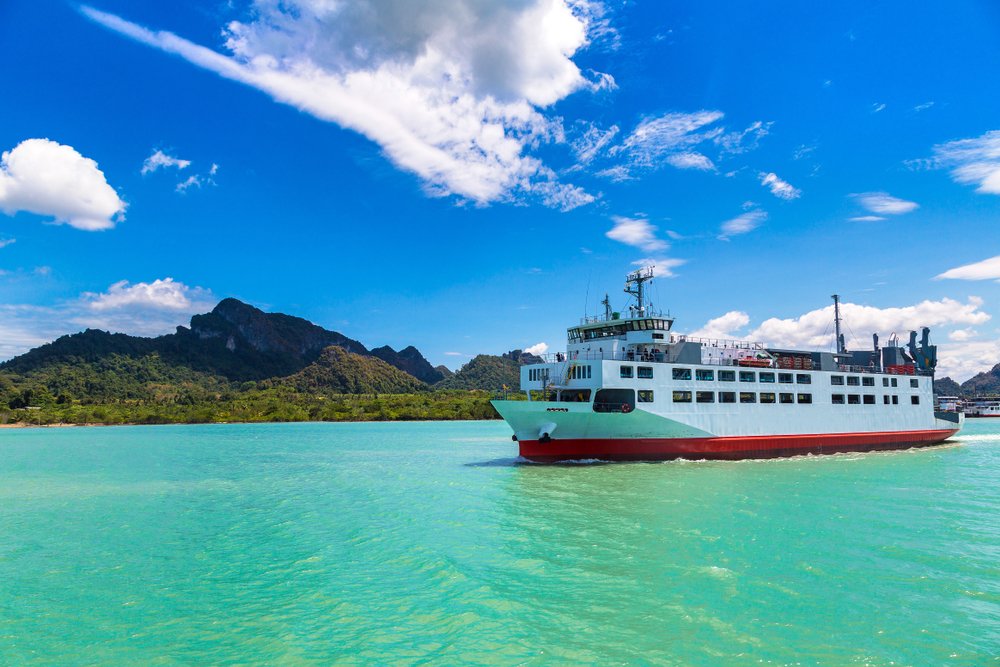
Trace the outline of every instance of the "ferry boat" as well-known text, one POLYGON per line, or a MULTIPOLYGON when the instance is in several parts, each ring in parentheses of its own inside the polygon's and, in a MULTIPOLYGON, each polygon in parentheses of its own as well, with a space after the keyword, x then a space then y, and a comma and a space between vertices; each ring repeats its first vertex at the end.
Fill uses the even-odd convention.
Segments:
POLYGON ((907 448, 941 443, 962 429, 965 416, 959 411, 935 410, 932 382, 937 353, 925 327, 920 344, 914 331, 904 348, 894 337, 881 349, 874 334, 874 350, 848 352, 840 328, 839 298, 834 294, 837 352, 779 349, 748 341, 697 338, 673 332, 673 320, 647 305, 645 285, 654 278, 651 267, 628 274, 624 291, 636 300, 627 313, 613 312, 606 294, 603 316, 589 317, 567 330, 567 351, 521 367, 520 386, 527 400, 494 400, 493 405, 513 430, 522 458, 538 462, 597 459, 602 460, 739 459, 907 448))
POLYGON ((1000 418, 1000 396, 990 396, 988 397, 977 397, 967 400, 965 406, 965 412, 966 416, 974 418, 1000 418))

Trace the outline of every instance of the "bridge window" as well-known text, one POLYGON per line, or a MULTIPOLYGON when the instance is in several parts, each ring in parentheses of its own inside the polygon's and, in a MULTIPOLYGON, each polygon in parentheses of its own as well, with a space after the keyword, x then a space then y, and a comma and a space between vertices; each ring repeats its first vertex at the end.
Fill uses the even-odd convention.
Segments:
POLYGON ((833 394, 831 397, 832 404, 845 404, 845 395, 841 394, 833 394))
POLYGON ((639 366, 637 369, 637 377, 641 379, 653 379, 653 368, 649 367, 639 366))
POLYGON ((703 381, 714 381, 714 371, 709 369, 696 369, 696 380, 703 381))
POLYGON ((635 391, 632 389, 601 389, 596 392, 593 406, 594 412, 603 412, 607 413, 616 412, 627 412, 634 408, 635 404, 635 391))
POLYGON ((796 382, 799 384, 811 384, 811 374, 796 374, 796 382))
POLYGON ((868 387, 875 387, 874 377, 867 376, 862 378, 862 385, 868 387))
POLYGON ((736 396, 735 392, 719 392, 718 396, 719 400, 719 403, 736 403, 736 396))
POLYGON ((797 396, 797 402, 800 404, 812 404, 812 397, 811 393, 799 393, 797 396))
POLYGON ((844 385, 844 377, 839 375, 831 375, 831 385, 837 385, 841 386, 844 385))
POLYGON ((620 367, 620 378, 633 378, 633 367, 624 365, 620 367))
POLYGON ((740 382, 744 382, 751 383, 756 381, 756 374, 752 371, 739 371, 739 378, 740 382))
POLYGON ((756 394, 753 392, 740 392, 739 397, 740 403, 756 403, 756 394))
MULTIPOLYGON (((676 403, 690 403, 692 400, 692 391, 674 391, 672 394, 672 400, 676 403)), ((643 395, 648 393, 650 402, 652 399, 652 391, 644 392, 646 391, 639 391, 639 401, 644 402, 643 395)))
POLYGON ((729 370, 720 370, 718 373, 718 377, 719 381, 730 382, 734 382, 736 378, 735 371, 729 370))
POLYGON ((765 404, 774 404, 776 401, 775 393, 765 393, 761 392, 759 397, 760 399, 760 403, 765 404))
POLYGON ((714 392, 708 391, 697 391, 696 394, 696 403, 715 403, 715 396, 714 392))
POLYGON ((675 380, 691 380, 691 369, 687 368, 672 368, 672 378, 675 380))
POLYGON ((779 393, 779 402, 782 404, 790 404, 794 403, 794 395, 791 393, 779 393))

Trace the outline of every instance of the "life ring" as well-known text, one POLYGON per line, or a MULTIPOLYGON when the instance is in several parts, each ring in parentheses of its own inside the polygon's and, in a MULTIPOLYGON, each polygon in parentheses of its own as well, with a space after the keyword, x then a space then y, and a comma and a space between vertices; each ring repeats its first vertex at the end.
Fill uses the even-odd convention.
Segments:
POLYGON ((633 409, 631 405, 627 403, 623 403, 621 407, 621 411, 624 415, 632 411, 632 409, 633 409))

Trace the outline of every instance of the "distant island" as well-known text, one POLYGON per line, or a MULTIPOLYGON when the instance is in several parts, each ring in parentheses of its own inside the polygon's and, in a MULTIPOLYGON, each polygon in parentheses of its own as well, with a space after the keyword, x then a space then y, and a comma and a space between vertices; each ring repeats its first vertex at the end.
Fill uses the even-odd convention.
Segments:
POLYGON ((502 355, 478 355, 455 373, 443 366, 433 367, 413 345, 397 351, 388 346, 368 350, 362 343, 298 317, 264 311, 232 298, 221 301, 211 312, 191 317, 190 327, 178 327, 176 333, 149 338, 89 330, 63 337, 0 364, 0 423, 26 425, 73 424, 147 424, 243 422, 498 419, 489 401, 494 392, 519 385, 519 366, 541 360, 517 349, 502 355))

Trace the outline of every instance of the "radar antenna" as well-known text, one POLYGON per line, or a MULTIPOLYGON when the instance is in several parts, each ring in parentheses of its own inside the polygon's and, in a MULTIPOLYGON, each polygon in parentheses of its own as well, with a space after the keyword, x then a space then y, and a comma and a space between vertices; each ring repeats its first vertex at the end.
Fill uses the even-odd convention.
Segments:
POLYGON ((646 314, 647 308, 645 301, 644 284, 652 280, 654 276, 653 271, 654 267, 650 266, 634 271, 627 276, 624 292, 636 297, 637 305, 629 307, 634 316, 642 317, 646 314))

